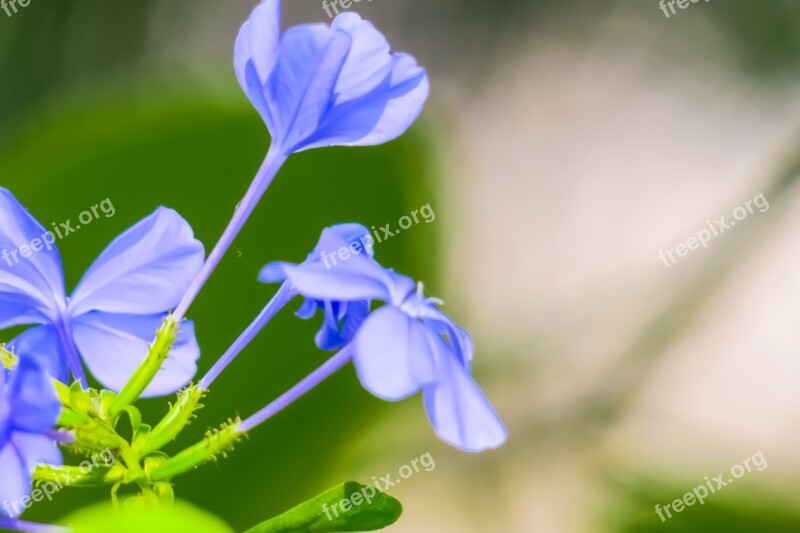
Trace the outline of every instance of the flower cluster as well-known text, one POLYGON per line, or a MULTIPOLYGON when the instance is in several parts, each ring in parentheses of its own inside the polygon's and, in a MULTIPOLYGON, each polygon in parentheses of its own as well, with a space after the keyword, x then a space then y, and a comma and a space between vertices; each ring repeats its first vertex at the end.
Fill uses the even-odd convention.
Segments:
MULTIPOLYGON (((343 224, 323 230, 319 243, 305 261, 298 264, 279 262, 268 264, 259 275, 260 282, 281 284, 274 297, 208 373, 192 385, 200 352, 192 322, 184 319, 189 308, 287 158, 297 151, 332 145, 376 145, 403 134, 419 115, 430 91, 426 73, 409 54, 392 53, 384 36, 370 23, 349 12, 338 16, 332 24, 302 25, 281 33, 280 0, 263 0, 242 27, 235 46, 234 69, 244 92, 263 118, 273 140, 264 162, 215 248, 204 261, 204 250, 184 218, 163 206, 118 236, 100 255, 68 298, 59 250, 54 247, 41 248, 13 268, 0 268, 0 329, 23 325, 31 326, 0 350, 0 503, 27 497, 34 482, 46 481, 64 469, 58 445, 71 446, 75 452, 111 449, 123 460, 85 482, 117 484, 136 483, 147 494, 170 498, 172 478, 212 458, 351 361, 364 388, 381 399, 397 401, 422 391, 428 416, 439 438, 463 450, 476 452, 502 445, 506 430, 470 374, 474 347, 470 335, 440 311, 441 300, 425 297, 421 284, 378 264, 370 247, 332 269, 322 264, 324 255, 365 242, 369 230, 357 224, 343 224), (275 315, 297 296, 305 299, 297 315, 308 320, 321 310, 324 322, 315 340, 320 349, 336 352, 326 363, 275 401, 247 419, 232 421, 197 445, 168 459, 160 450, 185 427, 213 382, 275 315), (182 391, 166 417, 154 427, 144 426, 133 403, 140 397, 167 395, 182 391), (115 433, 116 421, 125 412, 130 418, 135 432, 130 442, 115 433), (90 389, 89 375, 104 389, 90 389)), ((44 233, 42 225, 6 189, 0 189, 0 247, 16 247, 44 233)), ((17 513, 0 506, 0 527, 43 531, 49 527, 17 521, 17 513)))

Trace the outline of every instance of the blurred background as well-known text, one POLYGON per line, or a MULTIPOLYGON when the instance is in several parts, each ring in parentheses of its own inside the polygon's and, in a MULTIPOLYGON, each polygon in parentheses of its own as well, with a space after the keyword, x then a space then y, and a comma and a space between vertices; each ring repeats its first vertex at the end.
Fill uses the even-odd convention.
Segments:
MULTIPOLYGON (((502 449, 479 455, 462 454, 437 441, 418 397, 390 406, 364 392, 349 368, 253 433, 229 459, 176 480, 176 494, 243 530, 347 479, 371 482, 429 452, 437 467, 414 475, 391 491, 406 507, 393 532, 496 532, 800 531, 800 386, 800 189, 800 4, 795 0, 713 0, 662 11, 657 0, 370 0, 350 8, 376 23, 396 49, 410 51, 429 70, 433 94, 421 119, 405 137, 379 148, 315 150, 292 157, 191 311, 202 347, 201 372, 209 368, 275 290, 255 282, 258 269, 272 259, 299 260, 312 248, 322 227, 345 220, 383 226, 428 203, 437 215, 377 247, 380 261, 425 282, 429 292, 445 299, 445 310, 474 335, 477 346, 475 374, 509 428, 510 440, 502 449), (667 266, 659 257, 762 192, 770 206, 667 266), (664 522, 655 511, 759 453, 765 464, 664 522)), ((168 0, 35 0, 10 18, 0 11, 0 185, 9 189, 45 224, 67 220, 108 197, 117 211, 59 242, 71 287, 112 237, 162 204, 178 209, 210 250, 262 160, 269 142, 264 126, 237 86, 231 60, 234 37, 256 1, 168 0)), ((218 381, 199 418, 171 449, 177 451, 229 417, 253 413, 319 365, 324 357, 312 344, 318 321, 302 322, 286 312, 271 325, 218 381)), ((31 520, 54 521, 91 499, 107 498, 107 492, 63 492, 25 515, 31 520)), ((285 25, 329 20, 319 0, 286 0, 285 25)), ((153 421, 166 411, 164 399, 145 403, 145 419, 153 421)))

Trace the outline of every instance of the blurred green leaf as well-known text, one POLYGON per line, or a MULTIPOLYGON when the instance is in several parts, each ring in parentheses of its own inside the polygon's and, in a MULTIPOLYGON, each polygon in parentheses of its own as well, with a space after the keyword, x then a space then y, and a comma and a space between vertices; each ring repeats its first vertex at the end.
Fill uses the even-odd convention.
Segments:
POLYGON ((402 506, 399 501, 369 485, 365 485, 355 482, 345 482, 279 516, 252 528, 247 533, 331 533, 370 531, 382 529, 396 522, 402 513, 402 506))
POLYGON ((234 531, 218 518, 189 504, 182 502, 166 505, 155 505, 130 502, 116 510, 111 503, 100 504, 75 512, 63 521, 63 525, 71 528, 74 533, 140 533, 192 531, 207 533, 230 533, 234 531))

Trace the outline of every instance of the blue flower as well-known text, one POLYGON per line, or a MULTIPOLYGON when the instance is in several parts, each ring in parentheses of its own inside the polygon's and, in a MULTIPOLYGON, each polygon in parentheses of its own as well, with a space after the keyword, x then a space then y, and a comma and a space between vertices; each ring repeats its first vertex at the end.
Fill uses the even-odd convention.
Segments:
POLYGON ((235 45, 234 64, 239 83, 266 123, 273 138, 273 144, 281 153, 286 154, 317 147, 338 145, 361 146, 383 144, 403 134, 420 114, 429 92, 428 76, 410 55, 390 52, 390 47, 384 36, 369 22, 352 13, 339 14, 331 25, 319 24, 295 26, 281 35, 281 0, 264 0, 252 13, 241 29, 235 45))
MULTIPOLYGON (((202 264, 204 253, 202 244, 195 239, 188 223, 172 210, 160 208, 116 238, 94 262, 76 288, 71 298, 67 298, 60 255, 54 244, 55 235, 43 227, 7 190, 0 188, 0 329, 23 324, 36 324, 9 343, 15 353, 35 360, 56 379, 66 383, 70 373, 86 386, 81 358, 98 382, 112 390, 120 390, 147 353, 149 344, 167 312, 175 306, 202 264)), ((199 352, 192 322, 184 322, 181 327, 179 338, 161 371, 145 392, 146 396, 166 395, 180 389, 194 376, 199 352)))
POLYGON ((44 463, 58 466, 62 465, 62 456, 55 441, 44 433, 55 427, 61 408, 52 380, 33 360, 22 359, 11 373, 0 367, 0 516, 15 518, 22 512, 21 498, 28 496, 32 487, 32 474, 37 464, 44 463))
POLYGON ((189 286, 174 313, 176 320, 183 318, 199 292, 242 228, 282 166, 292 153, 317 147, 378 145, 393 140, 405 132, 420 114, 429 94, 429 82, 425 69, 418 66, 414 57, 403 53, 392 54, 385 38, 373 25, 353 13, 341 13, 330 26, 325 24, 299 25, 281 34, 281 0, 263 0, 254 10, 239 32, 234 49, 234 67, 240 85, 265 122, 272 137, 270 148, 248 190, 202 269, 189 286))
MULTIPOLYGON (((312 319, 318 309, 322 310, 324 319, 323 324, 315 339, 318 347, 324 350, 339 350, 351 341, 361 324, 370 313, 370 299, 348 301, 332 299, 326 300, 307 298, 296 314, 303 319, 312 319)), ((364 254, 370 258, 374 255, 372 239, 368 229, 358 224, 349 223, 333 226, 324 230, 316 247, 306 260, 303 265, 317 264, 331 267, 339 250, 346 250, 348 254, 364 254)), ((291 288, 291 282, 287 282, 290 273, 296 269, 294 264, 282 262, 274 262, 263 268, 258 280, 265 283, 286 282, 290 288, 289 299, 298 293, 291 288)))
MULTIPOLYGON (((411 279, 380 266, 368 253, 343 254, 346 259, 332 266, 320 260, 307 261, 298 265, 283 263, 267 266, 267 274, 279 270, 296 291, 312 301, 340 305, 377 300, 387 303, 360 321, 355 332, 350 331, 343 340, 352 342, 354 363, 362 385, 373 394, 388 401, 399 401, 422 390, 428 415, 439 437, 454 446, 466 451, 477 452, 500 446, 507 438, 505 427, 471 376, 471 365, 474 349, 471 337, 438 309, 439 300, 424 297, 421 285, 417 286, 411 279)), ((348 246, 348 242, 330 229, 323 236, 329 251, 338 244, 348 246)), ((332 328, 337 324, 326 317, 326 328, 332 328)), ((277 276, 261 276, 268 281, 276 281, 277 276)))

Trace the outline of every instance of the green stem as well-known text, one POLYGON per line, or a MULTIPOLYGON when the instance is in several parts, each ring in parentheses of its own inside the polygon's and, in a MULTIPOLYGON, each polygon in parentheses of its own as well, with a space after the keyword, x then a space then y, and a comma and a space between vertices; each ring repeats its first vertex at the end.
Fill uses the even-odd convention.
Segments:
POLYGON ((158 373, 167 357, 177 335, 178 327, 172 316, 168 316, 159 330, 155 339, 151 345, 147 355, 126 384, 116 397, 109 407, 108 412, 109 417, 116 418, 128 406, 133 404, 141 395, 158 373))
POLYGON ((41 464, 36 467, 33 474, 34 484, 39 485, 52 482, 60 490, 66 487, 92 487, 103 486, 123 481, 125 470, 121 465, 106 466, 102 465, 96 466, 89 460, 90 466, 57 466, 41 464))
POLYGON ((183 451, 166 461, 149 473, 149 477, 152 482, 167 481, 178 475, 185 473, 207 462, 216 460, 218 455, 226 456, 227 452, 232 450, 234 445, 246 434, 239 429, 240 420, 235 421, 221 427, 221 429, 207 434, 205 439, 199 443, 183 451))
POLYGON ((143 435, 133 443, 133 449, 136 454, 143 457, 161 449, 176 438, 179 434, 190 422, 196 411, 201 408, 200 402, 207 391, 192 384, 180 392, 176 403, 172 405, 166 416, 148 433, 143 435))

